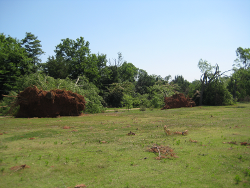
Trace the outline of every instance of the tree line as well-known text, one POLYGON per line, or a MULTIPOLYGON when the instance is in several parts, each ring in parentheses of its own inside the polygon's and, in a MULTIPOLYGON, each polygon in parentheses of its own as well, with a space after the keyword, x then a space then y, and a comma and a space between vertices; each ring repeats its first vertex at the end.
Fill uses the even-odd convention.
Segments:
POLYGON ((236 59, 232 69, 234 73, 230 76, 225 76, 219 69, 219 65, 213 66, 205 60, 200 60, 197 65, 201 71, 201 79, 190 83, 179 74, 173 78, 169 75, 164 78, 158 75, 149 75, 145 70, 135 67, 132 63, 128 62, 123 59, 122 53, 118 52, 117 58, 111 61, 107 59, 106 54, 95 54, 91 53, 89 42, 80 37, 75 40, 67 38, 62 40, 55 48, 53 56, 49 56, 46 62, 41 62, 40 56, 45 53, 42 49, 41 41, 34 34, 26 32, 24 39, 19 40, 0 33, 0 97, 2 106, 8 103, 10 99, 3 96, 10 95, 16 95, 27 87, 36 85, 42 89, 48 90, 57 88, 62 89, 68 89, 78 93, 84 95, 88 102, 87 111, 91 113, 100 112, 106 107, 120 107, 125 106, 129 108, 134 107, 146 107, 159 108, 164 105, 164 98, 172 95, 176 92, 183 93, 191 98, 196 94, 200 99, 195 102, 199 105, 225 105, 230 104, 234 101, 241 100, 250 95, 250 48, 244 49, 240 47, 236 49, 236 59))

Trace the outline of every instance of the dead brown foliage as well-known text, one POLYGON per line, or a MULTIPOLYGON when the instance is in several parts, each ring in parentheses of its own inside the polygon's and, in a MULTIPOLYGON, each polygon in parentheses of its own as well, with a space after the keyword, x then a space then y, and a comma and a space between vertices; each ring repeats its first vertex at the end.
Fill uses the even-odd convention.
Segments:
POLYGON ((24 165, 16 166, 11 167, 10 169, 15 172, 22 169, 29 168, 31 167, 25 164, 24 165))
POLYGON ((176 156, 173 150, 174 149, 172 149, 168 146, 159 146, 155 144, 154 143, 153 147, 152 147, 148 149, 147 150, 147 151, 155 153, 158 153, 158 157, 155 158, 158 160, 166 158, 172 158, 170 157, 178 158, 178 156, 176 156))
POLYGON ((84 97, 78 94, 69 91, 57 89, 48 91, 40 90, 35 86, 33 87, 29 87, 24 90, 18 94, 17 99, 15 105, 20 105, 20 108, 16 116, 17 117, 48 117, 67 116, 76 116, 80 115, 85 108, 85 101, 84 97))
POLYGON ((197 140, 193 140, 190 138, 189 142, 193 143, 197 143, 198 141, 197 140))
POLYGON ((181 93, 177 94, 177 93, 175 94, 171 97, 165 97, 164 99, 165 105, 162 109, 162 110, 165 109, 177 108, 186 107, 193 107, 195 106, 195 102, 190 99, 185 97, 184 94, 181 93))
POLYGON ((127 135, 129 136, 133 135, 137 135, 136 134, 130 131, 127 135))
POLYGON ((164 133, 165 131, 166 135, 170 135, 174 134, 181 135, 185 136, 188 135, 188 130, 182 131, 184 132, 178 132, 180 131, 171 132, 168 128, 167 130, 167 126, 165 124, 164 127, 164 133))
POLYGON ((250 145, 250 143, 245 142, 241 142, 241 145, 246 145, 244 146, 249 145, 250 145))
POLYGON ((79 188, 88 187, 84 184, 78 184, 80 185, 76 185, 75 188, 79 188))

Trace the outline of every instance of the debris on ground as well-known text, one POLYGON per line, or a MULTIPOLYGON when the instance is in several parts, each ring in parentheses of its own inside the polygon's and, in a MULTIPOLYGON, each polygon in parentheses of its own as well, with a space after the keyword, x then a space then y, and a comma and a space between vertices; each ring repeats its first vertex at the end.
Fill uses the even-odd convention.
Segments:
POLYGON ((84 184, 80 184, 78 185, 77 185, 73 188, 79 188, 88 187, 84 184))
POLYGON ((185 95, 181 93, 177 94, 177 93, 172 96, 170 97, 165 97, 164 100, 165 105, 162 109, 162 110, 165 109, 177 108, 186 107, 193 107, 195 106, 195 102, 193 101, 188 97, 187 98, 184 96, 185 95))
POLYGON ((85 100, 83 96, 78 94, 71 91, 62 90, 58 89, 48 91, 40 90, 36 86, 32 87, 28 87, 17 95, 16 101, 13 107, 20 106, 20 107, 15 117, 20 117, 24 118, 31 117, 48 117, 71 116, 79 116, 85 108, 85 100))
POLYGON ((155 158, 158 160, 160 160, 165 158, 169 158, 173 157, 174 158, 178 158, 178 156, 176 156, 173 150, 174 149, 172 149, 168 146, 159 146, 155 144, 151 147, 152 148, 147 149, 147 151, 155 153, 158 153, 158 157, 155 158))
POLYGON ((190 138, 189 142, 194 143, 198 143, 198 141, 197 140, 193 140, 190 138))
POLYGON ((133 135, 137 135, 136 134, 130 131, 127 135, 129 136, 133 135))
POLYGON ((165 131, 166 135, 170 135, 174 134, 181 135, 185 136, 188 135, 188 130, 186 130, 182 132, 176 131, 172 133, 171 132, 169 129, 168 130, 166 125, 164 125, 164 133, 165 131))
POLYGON ((105 141, 100 141, 99 139, 99 143, 101 144, 108 143, 105 141))
POLYGON ((241 145, 247 146, 245 145, 250 145, 250 143, 245 142, 241 142, 241 145))
POLYGON ((24 165, 16 166, 11 167, 10 169, 15 172, 22 169, 26 168, 30 168, 31 167, 25 164, 24 165))
POLYGON ((237 142, 236 141, 233 141, 229 142, 223 142, 223 144, 229 143, 227 144, 233 144, 237 145, 237 142))
MULTIPOLYGON (((237 142, 236 141, 233 141, 229 142, 223 142, 223 144, 229 143, 227 144, 233 144, 237 145, 237 142)), ((250 145, 250 143, 244 142, 240 142, 240 144, 244 146, 249 145, 250 145)))

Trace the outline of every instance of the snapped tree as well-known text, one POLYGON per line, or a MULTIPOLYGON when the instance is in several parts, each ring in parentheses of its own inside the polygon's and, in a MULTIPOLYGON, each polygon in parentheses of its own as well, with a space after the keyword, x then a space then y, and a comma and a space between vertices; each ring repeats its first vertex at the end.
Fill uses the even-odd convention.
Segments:
POLYGON ((217 63, 215 66, 213 66, 205 60, 200 59, 199 63, 198 61, 198 66, 202 73, 200 80, 201 86, 200 84, 199 105, 203 105, 203 101, 207 105, 223 105, 230 102, 232 98, 231 94, 229 92, 226 88, 222 81, 221 82, 220 77, 228 71, 226 71, 222 73, 219 71, 219 67, 217 63), (209 97, 209 101, 208 98, 204 100, 204 96, 209 97))

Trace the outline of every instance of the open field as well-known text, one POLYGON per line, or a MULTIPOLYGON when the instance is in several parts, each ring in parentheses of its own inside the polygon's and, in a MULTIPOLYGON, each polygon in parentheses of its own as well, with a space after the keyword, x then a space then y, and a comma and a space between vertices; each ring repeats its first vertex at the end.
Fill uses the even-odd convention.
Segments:
POLYGON ((45 118, 18 119, 9 117, 0 118, 0 175, 0 187, 45 187, 72 188, 80 184, 84 184, 88 187, 138 187, 142 188, 159 187, 250 187, 250 145, 243 146, 240 142, 250 143, 250 104, 244 104, 238 103, 237 105, 220 107, 201 107, 146 111, 133 110, 129 111, 108 112, 100 114, 92 114, 75 117, 45 118), (155 145, 169 146, 174 152, 173 158, 169 155, 160 160, 155 159, 159 156, 158 152, 154 153, 146 151, 155 145), (164 124, 171 132, 188 130, 188 135, 166 135, 163 128, 164 124), (126 135, 131 131, 137 134, 130 136, 126 135), (19 166, 26 164, 25 169, 19 166), (67 125, 70 129, 62 129, 67 125))

